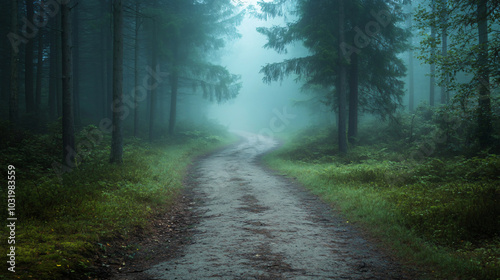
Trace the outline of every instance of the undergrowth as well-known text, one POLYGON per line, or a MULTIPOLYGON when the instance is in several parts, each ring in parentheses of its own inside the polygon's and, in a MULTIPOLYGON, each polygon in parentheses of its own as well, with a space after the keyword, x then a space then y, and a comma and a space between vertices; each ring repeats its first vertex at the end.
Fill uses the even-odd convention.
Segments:
POLYGON ((411 157, 412 150, 419 144, 388 137, 387 128, 372 124, 360 138, 372 138, 371 141, 352 146, 347 155, 338 155, 333 139, 336 134, 324 129, 314 128, 306 130, 292 137, 283 147, 264 157, 265 162, 271 167, 297 179, 311 190, 342 210, 350 222, 357 222, 395 251, 404 260, 422 267, 426 278, 433 279, 500 279, 500 273, 500 198, 500 155, 483 153, 468 157, 451 154, 446 156, 436 152, 423 158, 411 157), (385 139, 375 139, 376 130, 382 131, 385 139))
MULTIPOLYGON (((59 160, 60 134, 56 129, 45 135, 36 135, 25 132, 10 133, 1 147, 1 164, 4 168, 0 184, 6 186, 7 164, 16 166, 16 216, 19 220, 16 224, 16 274, 5 271, 0 272, 0 279, 9 279, 13 276, 18 279, 85 279, 94 278, 95 264, 97 256, 111 245, 106 241, 116 238, 125 238, 136 230, 148 232, 148 218, 161 211, 165 211, 174 203, 182 187, 182 182, 187 167, 194 157, 232 141, 222 129, 191 127, 180 132, 176 138, 166 139, 150 144, 138 139, 127 139, 124 148, 124 163, 120 165, 109 164, 110 136, 105 136, 91 146, 87 146, 81 158, 81 163, 71 171, 58 176, 52 167, 53 162, 59 160)), ((0 197, 0 208, 6 209, 6 191, 2 190, 0 197)), ((85 130, 93 131, 96 127, 87 127, 78 136, 77 143, 85 140, 85 130)), ((7 236, 6 227, 2 227, 0 231, 1 236, 7 236)), ((0 218, 6 220, 6 211, 1 211, 0 218)), ((6 263, 6 253, 1 259, 6 263)))

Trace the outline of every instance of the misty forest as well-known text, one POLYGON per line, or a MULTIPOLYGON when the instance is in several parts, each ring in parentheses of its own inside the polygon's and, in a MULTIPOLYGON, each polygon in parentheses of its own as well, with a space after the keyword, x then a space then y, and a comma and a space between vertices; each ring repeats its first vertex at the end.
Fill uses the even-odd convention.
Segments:
POLYGON ((0 66, 0 221, 2 265, 0 279, 478 279, 500 279, 500 1, 493 0, 43 0, 5 0, 0 2, 0 66))

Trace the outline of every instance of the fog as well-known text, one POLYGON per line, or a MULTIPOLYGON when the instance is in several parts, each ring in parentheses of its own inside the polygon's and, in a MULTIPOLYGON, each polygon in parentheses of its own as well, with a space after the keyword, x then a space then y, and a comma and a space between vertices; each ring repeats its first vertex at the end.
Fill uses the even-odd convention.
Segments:
POLYGON ((3 169, 0 179, 1 235, 9 237, 3 255, 9 266, 0 275, 0 279, 25 279, 213 279, 217 277, 245 279, 421 279, 412 273, 439 279, 500 279, 499 247, 500 209, 500 1, 475 0, 134 0, 0 0, 0 164, 3 169), (365 233, 372 238, 365 240, 355 232, 365 233), (159 272, 148 275, 156 264, 159 272), (379 253, 377 248, 391 246, 379 253))
POLYGON ((232 73, 241 75, 242 88, 238 97, 223 104, 211 104, 209 110, 208 117, 233 130, 246 130, 258 133, 261 129, 269 128, 271 122, 276 115, 276 111, 283 113, 284 111, 291 116, 290 123, 282 124, 287 126, 292 125, 304 124, 305 120, 300 120, 298 114, 304 110, 294 104, 296 100, 304 99, 304 94, 300 91, 301 83, 296 82, 293 77, 286 78, 282 83, 267 84, 263 82, 263 74, 259 73, 262 67, 268 63, 279 62, 306 52, 305 48, 300 45, 296 45, 289 49, 288 54, 278 54, 275 50, 263 48, 268 40, 256 31, 256 27, 270 27, 274 25, 282 25, 286 22, 279 18, 267 21, 256 19, 252 14, 247 14, 238 29, 242 37, 234 41, 229 42, 222 51, 223 55, 218 63, 226 67, 232 73))
POLYGON ((340 137, 351 132, 352 144, 358 133, 358 124, 371 117, 383 120, 405 120, 413 114, 418 106, 434 110, 442 106, 451 114, 472 114, 478 101, 478 86, 483 94, 494 93, 480 112, 488 112, 483 123, 489 128, 495 115, 498 73, 498 19, 493 17, 482 28, 490 33, 490 50, 477 56, 477 44, 480 39, 477 18, 459 18, 470 16, 460 11, 461 5, 471 11, 476 8, 466 3, 447 2, 450 7, 433 7, 433 1, 423 0, 411 2, 370 0, 364 1, 286 1, 200 0, 109 1, 87 0, 69 11, 70 21, 62 24, 62 10, 53 10, 32 34, 27 35, 28 24, 23 19, 28 10, 46 13, 37 3, 21 3, 16 7, 4 4, 6 12, 13 8, 12 22, 6 16, 1 29, 9 40, 3 40, 0 45, 5 55, 0 57, 2 75, 0 113, 2 119, 43 134, 55 123, 67 121, 65 130, 71 135, 87 126, 116 123, 117 129, 104 129, 106 133, 119 131, 118 139, 130 136, 151 141, 175 137, 176 132, 189 130, 209 119, 229 129, 271 134, 314 125, 332 131, 338 128, 340 137), (414 107, 410 108, 410 94, 409 73, 414 77, 414 107), (454 24, 446 24, 450 19, 441 16, 453 6, 454 24), (409 64, 409 51, 413 47, 413 68, 409 64), (483 86, 479 81, 491 80, 492 86, 483 86), (284 14, 275 14, 274 3, 284 14), (433 13, 435 23, 425 13, 433 13), (471 26, 459 27, 467 22, 474 22, 471 26), (357 59, 356 63, 350 63, 354 53, 357 59), (309 86, 310 92, 303 92, 304 85, 309 86), (56 30, 65 30, 64 43, 61 33, 56 30), (263 78, 274 81, 270 84, 263 82, 263 78), (431 74, 431 65, 436 66, 436 71, 431 74), (447 86, 442 93, 439 84, 447 86), (489 69, 488 76, 480 69, 489 69), (287 53, 277 53, 284 47, 287 53), (114 8, 117 2, 123 9, 114 8), (431 87, 435 87, 432 101, 431 87))

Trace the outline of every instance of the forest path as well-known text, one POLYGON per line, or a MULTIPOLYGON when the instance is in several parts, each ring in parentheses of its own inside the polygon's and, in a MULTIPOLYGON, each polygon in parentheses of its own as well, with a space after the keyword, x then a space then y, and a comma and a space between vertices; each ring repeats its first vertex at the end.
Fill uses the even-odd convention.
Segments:
POLYGON ((194 173, 194 185, 195 202, 193 208, 199 222, 189 231, 193 231, 190 241, 176 257, 156 265, 140 274, 147 274, 149 279, 402 279, 400 268, 374 249, 356 230, 339 217, 335 217, 330 207, 313 195, 286 179, 262 168, 257 161, 257 157, 268 151, 278 144, 272 140, 241 132, 244 141, 200 160, 196 166, 194 173))

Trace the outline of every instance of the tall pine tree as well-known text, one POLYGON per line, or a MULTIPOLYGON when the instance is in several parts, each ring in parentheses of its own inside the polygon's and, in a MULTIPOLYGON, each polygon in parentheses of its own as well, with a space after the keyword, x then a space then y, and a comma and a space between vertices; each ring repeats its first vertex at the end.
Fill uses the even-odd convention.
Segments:
POLYGON ((122 0, 115 0, 113 7, 113 101, 112 120, 113 124, 111 145, 110 162, 121 164, 123 161, 123 118, 122 120, 123 112, 123 53, 123 7, 122 0))
POLYGON ((362 109, 385 118, 396 110, 404 93, 401 78, 405 73, 406 69, 401 59, 396 56, 406 49, 408 33, 399 27, 398 22, 402 20, 398 1, 366 0, 353 1, 301 0, 290 1, 278 0, 272 2, 260 3, 263 13, 262 18, 284 16, 287 12, 285 7, 288 2, 295 2, 297 9, 289 12, 299 18, 283 27, 259 28, 259 32, 267 36, 268 42, 265 47, 274 49, 280 53, 287 52, 286 46, 297 41, 302 42, 309 50, 311 55, 305 57, 295 58, 264 66, 261 71, 264 75, 264 82, 280 81, 290 74, 298 75, 308 85, 320 85, 330 92, 325 101, 338 112, 339 142, 339 151, 344 154, 347 150, 345 139, 348 132, 350 142, 355 142, 357 132, 358 110, 362 109), (350 133, 345 130, 346 112, 346 78, 349 82, 349 127, 350 133), (349 16, 341 16, 347 11, 349 16))

